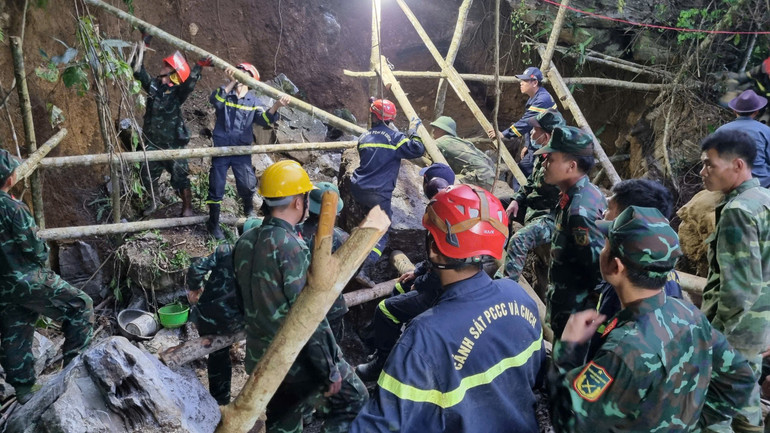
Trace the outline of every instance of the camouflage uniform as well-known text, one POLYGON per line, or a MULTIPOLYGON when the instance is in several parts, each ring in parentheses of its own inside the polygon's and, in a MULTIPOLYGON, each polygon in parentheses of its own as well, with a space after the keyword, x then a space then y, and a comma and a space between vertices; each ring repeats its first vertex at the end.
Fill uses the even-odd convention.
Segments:
MULTIPOLYGON (((661 289, 650 289, 650 296, 629 304, 612 319, 603 334, 603 344, 589 362, 584 364, 584 343, 557 341, 554 347, 553 364, 549 370, 549 391, 552 408, 552 421, 557 431, 687 432, 710 426, 731 415, 748 400, 752 390, 756 385, 751 368, 745 358, 731 348, 724 336, 710 325, 706 317, 692 304, 669 297, 661 289)), ((608 240, 611 253, 639 271, 646 271, 654 278, 671 272, 680 253, 677 235, 657 209, 632 207, 621 213, 609 229, 608 240)))
MULTIPOLYGON (((205 288, 197 303, 192 306, 191 319, 201 335, 225 335, 242 331, 244 321, 240 296, 237 290, 233 266, 232 245, 224 244, 217 247, 211 255, 197 259, 191 265, 188 271, 187 281, 190 291, 205 288)), ((207 360, 209 388, 211 394, 221 406, 229 404, 232 372, 232 365, 230 357, 230 346, 210 354, 207 360)))
MULTIPOLYGON (((770 191, 761 187, 757 179, 751 178, 728 193, 716 209, 716 229, 706 240, 709 246, 708 255, 710 269, 703 296, 702 309, 715 328, 724 333, 731 345, 748 358, 756 375, 755 380, 759 379, 762 352, 770 347, 770 191)), ((760 425, 761 414, 757 390, 749 405, 741 411, 741 418, 756 426, 760 425)), ((762 431, 748 428, 743 431, 762 431)))
POLYGON ((48 246, 36 234, 37 228, 31 214, 24 204, 16 200, 6 192, 0 191, 0 280, 0 335, 3 350, 0 354, 0 361, 5 371, 7 382, 16 388, 18 395, 21 388, 28 391, 35 382, 34 359, 31 350, 35 323, 41 314, 62 323, 62 330, 65 340, 62 348, 65 366, 87 346, 92 336, 94 319, 92 299, 88 295, 64 281, 55 273, 45 267, 48 256, 48 246))
MULTIPOLYGON (((344 324, 343 317, 349 311, 343 295, 341 293, 330 309, 326 316, 333 333, 336 341, 341 341, 344 336, 344 324)), ((310 251, 312 252, 314 247, 314 238, 318 228, 318 216, 314 214, 310 213, 309 217, 300 226, 300 233, 307 244, 310 251)), ((349 237, 350 235, 342 229, 334 226, 332 252, 336 251, 349 237)))
MULTIPOLYGON (((288 222, 268 215, 264 220, 262 226, 248 231, 242 235, 235 246, 234 259, 236 278, 241 289, 246 320, 245 325, 247 340, 245 366, 247 372, 251 372, 268 348, 289 310, 306 283, 306 273, 310 263, 310 251, 295 229, 288 222)), ((366 388, 344 359, 325 318, 300 353, 267 408, 267 432, 302 432, 302 416, 309 406, 319 404, 318 412, 326 417, 324 432, 346 431, 351 422, 368 398, 366 388), (342 379, 342 387, 340 392, 328 398, 321 397, 329 385, 342 379)))
POLYGON ((489 191, 491 191, 495 178, 495 167, 494 163, 488 156, 478 149, 471 143, 454 136, 448 135, 444 135, 436 140, 436 144, 440 151, 447 161, 448 164, 457 175, 458 183, 477 185, 489 191))
MULTIPOLYGON (((143 128, 146 150, 180 149, 185 147, 189 141, 189 131, 185 125, 181 110, 181 106, 192 92, 197 82, 200 78, 201 66, 196 64, 192 69, 189 78, 179 85, 170 86, 162 84, 159 78, 152 78, 143 66, 134 76, 141 84, 143 88, 148 94, 143 128)), ((165 169, 171 174, 171 186, 178 191, 190 188, 189 171, 187 159, 179 160, 157 161, 149 162, 150 178, 144 163, 141 169, 141 178, 143 184, 148 191, 151 182, 155 183, 165 169)))

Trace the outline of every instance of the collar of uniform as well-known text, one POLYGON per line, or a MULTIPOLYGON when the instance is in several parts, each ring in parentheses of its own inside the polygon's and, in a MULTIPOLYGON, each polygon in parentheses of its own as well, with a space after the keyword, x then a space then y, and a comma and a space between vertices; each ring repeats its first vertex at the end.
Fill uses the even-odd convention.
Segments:
POLYGON ((759 179, 752 178, 745 181, 736 188, 728 193, 725 197, 723 203, 726 203, 734 198, 738 195, 747 190, 756 187, 760 187, 759 179))
POLYGON ((492 283, 492 279, 482 270, 471 277, 464 280, 458 281, 449 285, 444 288, 444 291, 440 297, 440 300, 445 300, 454 298, 468 293, 472 293, 478 290, 482 290, 488 285, 492 283))
POLYGON ((589 181, 588 179, 588 175, 584 175, 579 179, 578 179, 576 183, 571 187, 569 189, 566 194, 570 197, 573 197, 575 193, 586 186, 589 181))
POLYGON ((294 234, 298 234, 296 227, 292 225, 286 221, 282 219, 271 216, 266 216, 263 221, 262 226, 275 226, 283 228, 288 231, 294 234))
POLYGON ((618 327, 625 322, 632 321, 653 311, 662 307, 666 300, 666 293, 661 288, 660 292, 655 295, 635 302, 624 307, 616 316, 618 319, 618 327))

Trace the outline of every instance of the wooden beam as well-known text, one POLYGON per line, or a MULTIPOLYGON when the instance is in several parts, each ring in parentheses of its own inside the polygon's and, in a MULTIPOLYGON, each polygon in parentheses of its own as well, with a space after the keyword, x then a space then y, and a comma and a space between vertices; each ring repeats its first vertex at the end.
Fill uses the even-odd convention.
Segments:
MULTIPOLYGON (((592 137, 594 145, 594 153, 597 158, 604 169, 612 185, 619 183, 621 179, 611 162, 598 141, 586 119, 554 64, 549 69, 546 73, 551 81, 550 82, 560 101, 572 114, 578 126, 592 137)), ((543 46, 539 46, 538 51, 542 57, 545 54, 543 46)))
MULTIPOLYGON (((465 25, 473 0, 464 0, 458 11, 458 17, 455 28, 445 60, 449 65, 453 65, 460 47, 462 41, 465 25)), ((433 115, 434 119, 440 117, 443 113, 446 95, 447 83, 445 79, 441 78, 438 85, 434 107, 434 111, 433 115)))
POLYGON ((44 157, 59 144, 69 131, 65 128, 63 128, 54 135, 45 142, 45 143, 26 159, 22 162, 20 166, 16 168, 15 172, 17 177, 16 181, 19 182, 28 177, 33 171, 37 169, 44 157))
POLYGON ((562 0, 555 19, 553 23, 547 46, 544 55, 541 55, 542 59, 540 69, 544 74, 550 67, 553 54, 557 44, 566 14, 567 7, 570 0, 562 0))
MULTIPOLYGON (((493 129, 492 124, 485 117, 476 103, 470 95, 470 90, 454 68, 446 63, 444 59, 440 54, 415 16, 403 0, 396 0, 432 55, 443 71, 447 76, 448 81, 455 91, 460 99, 466 104, 482 127, 485 132, 493 129)), ((516 178, 520 185, 526 185, 527 181, 513 157, 504 145, 500 140, 495 140, 495 146, 500 150, 503 160, 516 178)))

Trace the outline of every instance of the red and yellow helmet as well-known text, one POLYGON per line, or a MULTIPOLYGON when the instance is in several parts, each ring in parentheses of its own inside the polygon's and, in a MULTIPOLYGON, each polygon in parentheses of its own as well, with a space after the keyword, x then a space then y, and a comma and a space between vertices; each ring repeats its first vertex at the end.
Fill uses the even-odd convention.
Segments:
POLYGON ((178 50, 173 54, 163 59, 163 62, 175 71, 169 75, 170 81, 177 85, 181 84, 187 80, 190 74, 190 67, 182 54, 178 50))
POLYGON ((386 99, 377 99, 371 103, 370 108, 370 112, 373 113, 376 117, 382 121, 389 121, 395 119, 397 112, 396 108, 393 102, 386 99))
POLYGON ((259 81, 260 79, 260 75, 256 67, 249 63, 244 62, 237 65, 236 68, 244 71, 250 74, 255 80, 259 81))
POLYGON ((423 220, 423 225, 430 233, 439 251, 445 256, 456 259, 468 259, 486 255, 501 259, 503 255, 504 245, 508 236, 508 219, 505 209, 497 198, 483 188, 467 185, 452 185, 438 192, 428 204, 423 220))

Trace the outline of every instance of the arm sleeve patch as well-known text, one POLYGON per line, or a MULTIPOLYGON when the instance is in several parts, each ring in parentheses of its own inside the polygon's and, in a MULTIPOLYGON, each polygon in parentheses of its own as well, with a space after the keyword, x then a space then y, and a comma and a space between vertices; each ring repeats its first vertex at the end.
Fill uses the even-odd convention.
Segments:
POLYGON ((585 227, 576 227, 572 230, 575 243, 579 246, 588 246, 590 242, 589 235, 589 229, 585 227))
POLYGON ((614 379, 607 373, 606 369, 591 361, 586 366, 577 377, 573 380, 573 388, 580 397, 590 402, 595 402, 608 388, 614 379))

